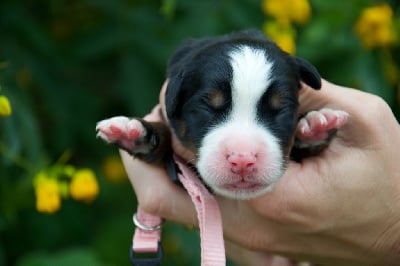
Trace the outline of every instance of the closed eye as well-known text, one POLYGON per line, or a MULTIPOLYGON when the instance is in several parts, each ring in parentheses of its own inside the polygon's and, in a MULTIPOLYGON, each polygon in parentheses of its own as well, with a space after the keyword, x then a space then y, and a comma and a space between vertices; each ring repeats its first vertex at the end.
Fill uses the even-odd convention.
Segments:
POLYGON ((258 105, 258 110, 262 113, 260 114, 267 113, 273 113, 271 114, 279 113, 287 109, 297 105, 297 100, 296 95, 292 95, 288 89, 284 88, 270 87, 267 91, 262 97, 258 105))

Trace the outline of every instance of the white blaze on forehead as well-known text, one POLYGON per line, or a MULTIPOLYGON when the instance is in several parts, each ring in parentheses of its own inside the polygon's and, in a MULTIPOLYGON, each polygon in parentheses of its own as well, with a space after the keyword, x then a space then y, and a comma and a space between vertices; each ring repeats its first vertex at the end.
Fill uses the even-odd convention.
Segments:
POLYGON ((232 88, 232 96, 233 104, 232 117, 238 118, 242 118, 248 121, 254 121, 256 117, 256 110, 257 104, 264 93, 265 93, 271 82, 271 75, 273 64, 268 60, 264 51, 260 49, 251 48, 247 46, 242 46, 237 49, 232 51, 230 55, 230 61, 233 73, 231 86, 232 88))

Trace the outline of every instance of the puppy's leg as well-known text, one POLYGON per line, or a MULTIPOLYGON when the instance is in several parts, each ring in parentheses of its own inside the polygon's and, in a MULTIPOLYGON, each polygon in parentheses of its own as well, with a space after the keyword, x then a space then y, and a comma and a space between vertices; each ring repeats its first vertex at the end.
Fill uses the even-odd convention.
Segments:
POLYGON ((97 137, 110 144, 113 144, 133 155, 149 163, 157 163, 161 164, 169 151, 170 153, 171 145, 170 132, 168 128, 164 123, 158 122, 148 122, 142 119, 136 118, 130 118, 122 116, 119 116, 103 120, 97 123, 96 129, 97 133, 97 137))
POLYGON ((318 111, 311 111, 299 120, 296 131, 295 143, 291 155, 293 159, 298 160, 302 158, 318 154, 320 152, 329 145, 329 143, 339 129, 345 125, 348 119, 348 113, 340 110, 335 110, 326 108, 318 111))

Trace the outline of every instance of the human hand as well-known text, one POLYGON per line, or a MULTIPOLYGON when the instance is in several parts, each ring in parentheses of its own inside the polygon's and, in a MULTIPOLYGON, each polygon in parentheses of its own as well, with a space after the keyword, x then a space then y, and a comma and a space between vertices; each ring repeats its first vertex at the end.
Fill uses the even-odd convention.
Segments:
MULTIPOLYGON (((290 162, 286 173, 276 185, 273 191, 253 200, 239 201, 218 197, 223 219, 224 236, 232 242, 261 254, 265 252, 281 254, 292 258, 308 260, 313 262, 330 265, 347 264, 374 265, 385 265, 396 264, 400 255, 400 166, 397 161, 400 156, 400 128, 390 109, 380 98, 358 91, 337 86, 324 81, 322 89, 319 93, 305 87, 300 93, 300 107, 302 112, 324 108, 344 110, 350 114, 348 124, 340 130, 328 148, 319 156, 306 159, 299 163, 290 162)), ((123 155, 128 174, 136 191, 141 207, 148 211, 177 222, 196 225, 196 215, 188 195, 180 188, 172 184, 161 169, 154 170, 149 166, 123 155), (140 178, 143 173, 147 178, 140 178)))
POLYGON ((247 202, 234 202, 220 197, 219 201, 223 215, 225 235, 233 241, 253 250, 273 252, 296 258, 329 265, 347 264, 352 265, 384 265, 397 264, 399 260, 400 245, 400 208, 398 199, 400 195, 400 167, 398 163, 400 142, 400 128, 388 106, 379 98, 359 91, 348 89, 324 82, 322 89, 319 93, 306 88, 302 91, 300 98, 302 112, 319 109, 325 107, 347 111, 350 115, 347 125, 341 129, 328 148, 319 156, 306 159, 300 164, 291 162, 285 175, 277 184, 271 193, 247 202))

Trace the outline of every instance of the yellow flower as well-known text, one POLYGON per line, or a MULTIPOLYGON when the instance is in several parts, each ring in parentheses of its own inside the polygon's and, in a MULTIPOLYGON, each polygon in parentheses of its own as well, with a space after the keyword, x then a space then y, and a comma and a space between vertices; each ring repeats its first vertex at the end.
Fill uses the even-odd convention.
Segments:
POLYGON ((127 178, 124 167, 122 163, 120 158, 116 156, 108 156, 104 161, 102 167, 103 172, 105 177, 109 180, 114 182, 118 182, 127 180, 127 178))
POLYGON ((265 34, 271 38, 282 50, 290 54, 295 54, 296 50, 295 37, 296 33, 294 29, 289 25, 284 26, 274 21, 269 21, 271 22, 266 22, 263 26, 263 30, 265 34))
POLYGON ((53 213, 59 210, 61 206, 61 201, 58 184, 56 180, 48 178, 41 177, 36 183, 35 187, 36 203, 36 207, 37 211, 45 213, 53 213))
POLYGON ((358 20, 355 25, 354 29, 357 34, 366 48, 371 49, 377 47, 383 47, 390 46, 394 42, 395 38, 395 34, 393 22, 393 9, 386 3, 381 4, 369 7, 363 10, 358 20))
POLYGON ((292 22, 299 24, 304 24, 310 19, 311 15, 311 8, 308 0, 264 0, 262 3, 262 10, 268 15, 273 17, 277 19, 280 24, 286 25, 292 22))
POLYGON ((70 193, 73 199, 82 201, 89 202, 93 201, 97 196, 99 192, 99 187, 94 172, 90 169, 79 169, 73 176, 70 185, 70 193))
POLYGON ((12 112, 11 106, 9 101, 7 97, 2 95, 0 95, 0 116, 10 116, 12 112))

